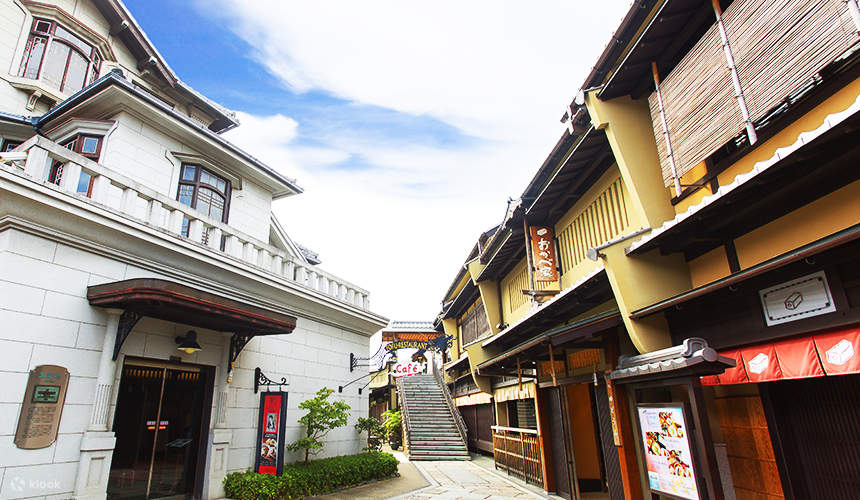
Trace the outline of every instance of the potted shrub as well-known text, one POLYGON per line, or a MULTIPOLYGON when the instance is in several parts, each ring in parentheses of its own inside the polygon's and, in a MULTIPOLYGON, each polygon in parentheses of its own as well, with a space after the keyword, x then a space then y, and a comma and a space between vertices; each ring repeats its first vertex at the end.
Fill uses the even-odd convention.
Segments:
POLYGON ((401 411, 397 410, 396 411, 388 410, 382 414, 383 422, 382 424, 386 430, 386 434, 391 448, 395 450, 399 448, 402 443, 401 411))

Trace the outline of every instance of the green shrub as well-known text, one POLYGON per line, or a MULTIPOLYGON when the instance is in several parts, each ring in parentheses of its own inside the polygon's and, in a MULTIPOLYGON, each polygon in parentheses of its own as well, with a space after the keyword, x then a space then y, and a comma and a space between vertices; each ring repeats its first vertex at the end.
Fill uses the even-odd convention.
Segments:
POLYGON ((368 434, 367 447, 363 448, 364 451, 381 451, 382 443, 382 439, 386 434, 386 429, 376 418, 372 417, 365 418, 359 417, 358 421, 355 425, 356 430, 359 432, 367 432, 368 434))
POLYGON ((287 449, 291 451, 304 450, 305 454, 304 461, 308 464, 310 455, 315 455, 321 451, 325 443, 323 439, 331 429, 345 426, 348 420, 350 407, 347 403, 340 401, 329 402, 328 398, 334 391, 323 386, 316 394, 316 397, 306 400, 299 404, 299 408, 309 411, 297 421, 306 427, 306 436, 288 445, 287 449))
POLYGON ((370 480, 387 478, 397 472, 398 461, 393 455, 386 453, 363 453, 356 455, 341 456, 310 461, 306 464, 301 462, 284 466, 283 474, 279 476, 264 474, 259 474, 249 471, 241 473, 237 472, 228 474, 223 481, 226 497, 238 500, 286 500, 326 493, 370 480))

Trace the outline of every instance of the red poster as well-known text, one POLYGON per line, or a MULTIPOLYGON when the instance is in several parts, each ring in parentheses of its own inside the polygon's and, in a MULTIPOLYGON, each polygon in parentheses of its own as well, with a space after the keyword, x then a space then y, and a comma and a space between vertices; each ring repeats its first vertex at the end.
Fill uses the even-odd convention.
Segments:
POLYGON ((555 250, 553 229, 551 227, 531 226, 529 229, 531 245, 531 250, 534 270, 534 280, 537 282, 547 282, 558 281, 558 274, 557 270, 558 264, 555 250))
POLYGON ((287 393, 281 392, 267 392, 261 394, 261 398, 257 444, 258 448, 255 471, 259 473, 277 475, 282 471, 283 461, 284 437, 287 393))

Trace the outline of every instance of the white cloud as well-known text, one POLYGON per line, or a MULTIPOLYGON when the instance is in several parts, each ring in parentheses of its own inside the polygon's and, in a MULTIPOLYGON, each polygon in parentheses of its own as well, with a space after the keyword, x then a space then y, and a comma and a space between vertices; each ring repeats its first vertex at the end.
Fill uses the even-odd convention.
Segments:
POLYGON ((300 147, 295 140, 303 137, 302 124, 281 115, 262 117, 242 114, 242 125, 229 137, 306 188, 305 194, 276 203, 276 212, 294 238, 321 253, 324 268, 371 290, 373 309, 398 319, 433 319, 441 298, 480 232, 501 221, 507 196, 518 196, 563 131, 559 118, 630 4, 628 0, 593 2, 556 0, 533 2, 480 0, 467 2, 447 0, 420 3, 391 0, 288 2, 273 0, 217 0, 217 6, 200 3, 201 11, 218 18, 253 47, 255 58, 294 91, 321 90, 351 102, 436 118, 478 139, 474 145, 451 147, 387 142, 355 130, 340 131, 337 114, 332 114, 332 124, 312 139, 323 147, 300 147), (340 168, 342 162, 358 159, 374 168, 349 170, 340 168))

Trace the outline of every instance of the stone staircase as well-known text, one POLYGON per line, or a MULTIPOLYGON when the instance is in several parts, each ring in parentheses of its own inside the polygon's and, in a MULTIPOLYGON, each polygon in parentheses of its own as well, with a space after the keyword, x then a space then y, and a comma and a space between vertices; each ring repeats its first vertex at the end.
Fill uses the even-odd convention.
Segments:
POLYGON ((406 453, 410 460, 471 460, 470 456, 457 422, 448 405, 442 389, 433 374, 408 376, 398 379, 398 388, 404 409, 403 413, 405 434, 404 441, 406 453))

